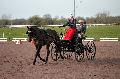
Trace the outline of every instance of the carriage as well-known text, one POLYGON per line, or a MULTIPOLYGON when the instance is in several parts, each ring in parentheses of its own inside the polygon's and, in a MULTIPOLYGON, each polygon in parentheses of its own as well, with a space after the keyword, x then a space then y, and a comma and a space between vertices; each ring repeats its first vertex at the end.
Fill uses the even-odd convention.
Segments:
MULTIPOLYGON (((94 41, 90 41, 85 44, 79 42, 79 38, 81 38, 77 35, 76 37, 73 37, 73 39, 69 41, 65 40, 60 40, 58 33, 54 30, 49 29, 43 30, 45 29, 40 29, 37 27, 27 27, 27 31, 26 34, 28 34, 28 42, 30 42, 34 43, 34 44, 36 48, 36 52, 35 57, 33 63, 34 66, 36 62, 36 58, 39 57, 41 61, 42 60, 44 63, 45 61, 45 65, 48 61, 48 57, 51 51, 51 56, 53 60, 57 61, 60 58, 64 58, 62 59, 66 58, 71 57, 71 56, 74 52, 75 58, 79 63, 82 59, 83 60, 85 53, 86 51, 86 55, 88 59, 92 59, 91 60, 95 58, 96 51, 96 47, 94 41), (40 51, 43 45, 44 47, 46 44, 47 55, 45 59, 43 59, 40 55, 40 51), (52 47, 51 48, 51 49, 48 48, 52 47)), ((85 40, 85 37, 82 37, 82 39, 84 38, 85 40)))
MULTIPOLYGON (((75 41, 74 36, 73 39, 71 41, 61 40, 60 45, 61 43, 60 47, 62 48, 58 48, 61 50, 59 52, 56 46, 53 41, 51 44, 51 56, 54 61, 57 61, 60 57, 60 53, 62 54, 62 58, 63 57, 66 59, 72 56, 73 54, 75 57, 75 58, 78 62, 82 61, 86 54, 87 59, 89 60, 93 60, 95 57, 96 51, 96 47, 93 39, 93 41, 87 41, 86 44, 80 43, 79 40, 80 37, 78 35, 75 41)), ((84 41, 86 38, 86 36, 82 36, 84 37, 80 38, 84 41)))

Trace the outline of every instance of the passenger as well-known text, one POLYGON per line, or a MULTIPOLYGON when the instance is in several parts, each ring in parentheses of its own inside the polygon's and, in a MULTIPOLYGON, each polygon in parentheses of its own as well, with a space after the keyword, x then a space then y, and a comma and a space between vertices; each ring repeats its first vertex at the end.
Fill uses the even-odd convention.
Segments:
POLYGON ((82 43, 82 40, 86 32, 86 24, 85 20, 79 20, 78 22, 80 25, 76 27, 77 31, 78 37, 80 37, 79 42, 82 43))

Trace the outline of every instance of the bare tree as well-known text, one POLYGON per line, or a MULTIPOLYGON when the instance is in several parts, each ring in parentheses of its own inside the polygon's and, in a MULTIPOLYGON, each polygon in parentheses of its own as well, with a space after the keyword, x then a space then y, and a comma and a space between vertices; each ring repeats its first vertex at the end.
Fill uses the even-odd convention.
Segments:
POLYGON ((31 24, 41 26, 42 24, 42 18, 37 15, 30 17, 27 22, 27 24, 31 24))
POLYGON ((49 25, 52 24, 53 24, 52 18, 50 14, 47 14, 43 15, 44 22, 49 25))
POLYGON ((107 24, 108 22, 108 18, 110 15, 111 14, 107 11, 103 11, 105 12, 100 12, 97 14, 96 15, 96 22, 99 23, 103 23, 107 24))

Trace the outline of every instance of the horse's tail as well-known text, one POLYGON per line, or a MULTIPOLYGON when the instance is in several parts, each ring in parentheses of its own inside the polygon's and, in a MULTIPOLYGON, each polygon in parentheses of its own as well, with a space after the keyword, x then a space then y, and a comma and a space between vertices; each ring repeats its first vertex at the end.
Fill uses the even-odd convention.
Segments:
POLYGON ((54 37, 56 41, 60 41, 60 38, 58 33, 54 30, 53 31, 55 35, 55 37, 54 37))
POLYGON ((54 30, 52 30, 54 34, 55 38, 54 36, 54 42, 56 45, 59 51, 60 49, 61 51, 61 41, 58 33, 54 30))

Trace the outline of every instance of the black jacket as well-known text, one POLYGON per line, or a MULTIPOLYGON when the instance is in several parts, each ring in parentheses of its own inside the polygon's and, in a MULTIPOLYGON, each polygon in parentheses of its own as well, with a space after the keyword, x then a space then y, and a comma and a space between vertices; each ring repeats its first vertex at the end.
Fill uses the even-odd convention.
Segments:
POLYGON ((69 21, 63 25, 63 27, 68 26, 70 26, 72 28, 76 28, 76 20, 75 19, 71 22, 69 21))

